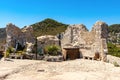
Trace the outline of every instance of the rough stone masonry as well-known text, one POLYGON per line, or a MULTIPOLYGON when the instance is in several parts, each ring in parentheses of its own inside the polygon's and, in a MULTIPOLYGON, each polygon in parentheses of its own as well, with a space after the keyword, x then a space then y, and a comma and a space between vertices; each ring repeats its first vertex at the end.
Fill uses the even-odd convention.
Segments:
POLYGON ((32 47, 28 47, 29 46, 33 46, 31 45, 35 43, 33 32, 33 28, 31 27, 27 27, 21 30, 22 29, 20 29, 16 26, 11 23, 9 23, 8 25, 7 23, 6 30, 6 36, 7 34, 6 43, 6 50, 9 46, 10 47, 16 48, 16 44, 20 43, 19 44, 23 47, 25 46, 30 49, 27 50, 32 50, 32 47), (27 43, 27 46, 26 45, 27 43))
MULTIPOLYGON (((89 32, 85 26, 83 24, 73 25, 68 26, 68 27, 64 34, 63 35, 63 39, 61 40, 61 44, 62 50, 65 48, 71 47, 72 45, 72 48, 75 47, 79 48, 80 53, 80 57, 91 57, 93 58, 97 52, 100 56, 100 59, 104 61, 106 61, 106 54, 108 50, 107 48, 107 44, 106 41, 107 43, 108 31, 108 25, 104 22, 98 21, 100 22, 96 22, 93 27, 91 31, 89 32)), ((35 42, 33 34, 33 30, 32 27, 27 27, 23 29, 22 30, 17 27, 11 23, 7 25, 6 30, 7 33, 5 34, 7 35, 6 42, 7 46, 5 47, 7 48, 11 46, 15 48, 17 43, 22 44, 20 45, 24 46, 26 42, 27 46, 30 45, 27 50, 32 50, 32 47, 31 47, 35 42)), ((64 51, 62 51, 63 55, 64 57, 64 51)))
POLYGON ((67 29, 63 35, 63 39, 61 40, 61 44, 63 52, 63 56, 64 54, 64 48, 71 47, 79 47, 80 51, 80 57, 94 57, 96 52, 97 53, 100 55, 100 59, 103 61, 106 61, 106 54, 108 50, 107 48, 107 44, 108 30, 108 25, 104 22, 98 21, 100 22, 96 22, 93 27, 91 31, 89 32, 86 27, 82 24, 74 25, 70 25, 67 29))

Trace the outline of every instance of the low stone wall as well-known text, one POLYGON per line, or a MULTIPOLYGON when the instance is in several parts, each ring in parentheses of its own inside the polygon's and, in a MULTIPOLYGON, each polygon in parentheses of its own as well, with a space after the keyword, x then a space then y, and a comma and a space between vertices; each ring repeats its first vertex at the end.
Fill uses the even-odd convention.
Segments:
POLYGON ((63 56, 45 56, 44 59, 45 61, 54 62, 59 62, 63 61, 63 56))

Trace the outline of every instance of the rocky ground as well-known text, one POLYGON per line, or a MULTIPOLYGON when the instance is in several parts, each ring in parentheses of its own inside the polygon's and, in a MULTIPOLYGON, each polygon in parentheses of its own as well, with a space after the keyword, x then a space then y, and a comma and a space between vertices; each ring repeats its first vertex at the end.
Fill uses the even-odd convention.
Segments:
POLYGON ((120 65, 120 58, 114 56, 108 55, 107 56, 107 62, 114 64, 115 62, 120 65))
POLYGON ((120 80, 120 67, 116 67, 112 64, 99 61, 88 60, 80 59, 68 61, 58 62, 48 62, 44 61, 26 60, 17 60, 13 59, 15 60, 5 61, 0 61, 0 80, 120 80))

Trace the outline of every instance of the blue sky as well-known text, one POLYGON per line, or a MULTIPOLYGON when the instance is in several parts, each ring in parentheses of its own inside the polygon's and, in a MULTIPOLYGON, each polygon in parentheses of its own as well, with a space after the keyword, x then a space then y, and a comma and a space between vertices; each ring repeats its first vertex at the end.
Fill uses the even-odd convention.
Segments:
POLYGON ((100 20, 105 22, 109 25, 114 24, 119 24, 120 22, 120 0, 1 0, 0 3, 0 27, 5 27, 7 23, 11 23, 10 22, 22 28, 24 26, 32 24, 40 21, 45 19, 46 18, 50 18, 54 19, 63 23, 70 24, 80 24, 82 23, 87 26, 88 29, 92 29, 91 28, 96 21, 100 20))

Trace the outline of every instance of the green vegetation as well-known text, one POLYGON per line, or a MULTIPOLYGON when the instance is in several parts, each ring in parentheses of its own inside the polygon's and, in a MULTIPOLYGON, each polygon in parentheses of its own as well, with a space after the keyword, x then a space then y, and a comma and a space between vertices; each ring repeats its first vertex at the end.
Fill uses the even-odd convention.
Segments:
POLYGON ((120 33, 120 24, 112 24, 114 25, 110 25, 108 29, 109 31, 109 37, 108 50, 108 54, 112 55, 113 56, 120 57, 120 46, 119 48, 120 42, 120 35, 117 34, 120 33))
POLYGON ((108 54, 112 55, 113 56, 120 57, 120 48, 119 48, 115 45, 111 43, 108 43, 108 54))
POLYGON ((16 50, 12 47, 8 47, 5 54, 4 53, 4 57, 9 57, 10 54, 13 53, 15 52, 15 54, 18 55, 24 55, 24 51, 25 53, 26 48, 22 48, 19 44, 18 47, 18 48, 16 52, 15 51, 16 50))
POLYGON ((120 67, 120 66, 117 62, 113 62, 113 65, 116 67, 120 67))
POLYGON ((116 44, 120 44, 120 34, 119 36, 120 30, 120 24, 112 24, 114 25, 110 25, 108 29, 109 31, 109 36, 110 40, 109 41, 116 44))
POLYGON ((5 57, 9 57, 10 53, 13 53, 14 52, 14 48, 13 47, 9 47, 6 51, 5 55, 3 56, 5 57))
POLYGON ((60 49, 60 47, 55 45, 49 45, 45 47, 45 52, 50 55, 54 56, 58 55, 58 53, 60 49))
POLYGON ((24 55, 24 51, 17 51, 16 54, 19 55, 24 55))
POLYGON ((34 34, 35 36, 48 35, 56 35, 57 34, 65 31, 68 25, 61 23, 49 18, 46 19, 42 21, 31 25, 31 27, 32 25, 34 30, 34 34))
POLYGON ((110 25, 109 28, 109 33, 119 33, 120 31, 120 24, 112 24, 114 25, 110 25))

